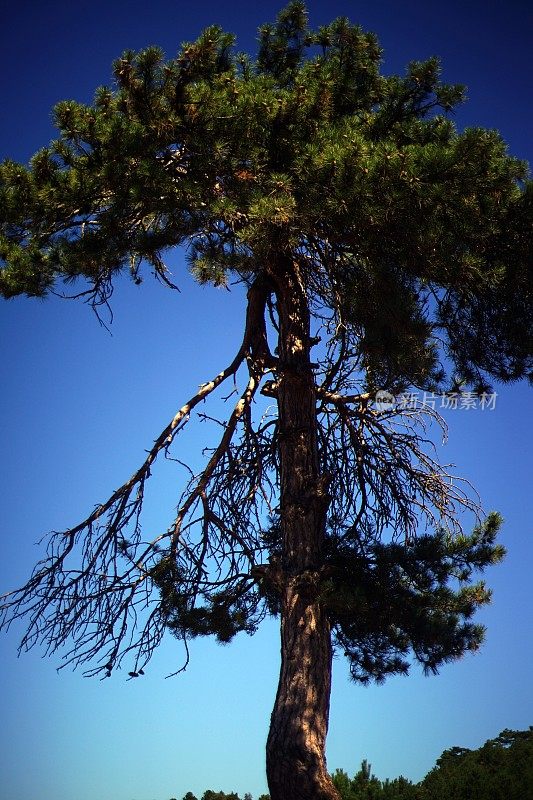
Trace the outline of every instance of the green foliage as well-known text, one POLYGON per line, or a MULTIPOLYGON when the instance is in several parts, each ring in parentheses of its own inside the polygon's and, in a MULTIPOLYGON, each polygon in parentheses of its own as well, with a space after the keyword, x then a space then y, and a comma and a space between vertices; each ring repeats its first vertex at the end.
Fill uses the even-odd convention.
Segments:
MULTIPOLYGON (((201 800, 240 800, 239 796, 234 792, 227 794, 221 791, 219 792, 215 792, 212 790, 206 790, 202 796, 201 800)), ((198 800, 191 792, 187 792, 187 794, 183 798, 183 800, 198 800)), ((251 795, 246 794, 243 800, 251 800, 251 795)))
POLYGON ((424 535, 407 544, 374 542, 359 553, 342 542, 331 542, 330 575, 324 587, 324 602, 329 610, 337 644, 348 658, 353 679, 366 683, 371 679, 382 681, 388 674, 407 673, 409 666, 408 653, 412 653, 426 672, 436 672, 440 664, 459 658, 468 650, 477 651, 483 639, 484 628, 469 622, 476 609, 490 601, 490 593, 482 582, 468 584, 474 570, 481 570, 503 559, 504 549, 494 542, 502 521, 498 514, 493 513, 468 536, 452 537, 445 531, 424 535))
POLYGON ((54 110, 60 138, 34 156, 28 168, 7 160, 0 167, 0 290, 6 298, 22 293, 43 296, 60 282, 84 277, 94 298, 108 297, 114 277, 122 271, 139 281, 142 264, 148 264, 159 279, 168 280, 163 258, 167 249, 186 244, 194 274, 201 281, 225 286, 231 274, 244 277, 257 273, 272 248, 306 255, 313 293, 327 306, 336 305, 345 323, 360 332, 360 349, 371 386, 439 385, 445 377, 437 363, 437 344, 443 337, 457 373, 477 388, 486 386, 487 373, 506 381, 532 374, 531 192, 525 164, 509 155, 498 133, 475 127, 459 133, 447 115, 464 99, 464 88, 442 83, 438 59, 409 63, 404 76, 385 76, 380 73, 381 51, 375 36, 342 17, 315 31, 309 28, 304 3, 292 1, 273 23, 260 28, 260 45, 256 63, 233 50, 234 38, 214 25, 169 61, 155 46, 138 53, 127 51, 114 63, 114 88, 100 87, 91 106, 64 100, 54 110))
POLYGON ((186 635, 190 637, 206 635, 215 635, 218 641, 223 644, 229 643, 238 632, 245 631, 252 634, 256 628, 250 621, 249 607, 252 602, 242 587, 237 586, 231 589, 212 591, 206 588, 192 602, 191 596, 179 590, 184 581, 174 559, 165 557, 159 560, 150 571, 152 579, 160 594, 162 611, 165 615, 167 627, 180 638, 186 635), (202 597, 205 603, 199 602, 202 597))
POLYGON ((407 779, 402 776, 393 780, 386 779, 382 784, 381 791, 381 796, 382 800, 421 800, 419 791, 417 786, 407 779))
POLYGON ((403 777, 382 782, 372 775, 370 765, 364 760, 358 773, 351 780, 345 771, 338 769, 333 776, 333 782, 342 800, 416 800, 420 797, 416 786, 403 777))
POLYGON ((533 783, 533 726, 527 731, 504 730, 497 738, 488 741, 477 750, 455 747, 445 751, 437 761, 436 765, 420 783, 415 784, 402 777, 382 782, 372 776, 369 765, 364 760, 359 771, 351 780, 345 770, 337 770, 333 776, 333 780, 342 800, 451 800, 530 800, 533 783))
POLYGON ((438 760, 435 767, 420 784, 422 791, 421 797, 425 800, 446 800, 452 796, 455 800, 469 800, 474 797, 478 800, 525 800, 530 797, 533 784, 533 726, 527 731, 504 730, 497 738, 487 741, 480 749, 472 751, 458 746, 445 751, 438 760))
POLYGON ((371 774, 371 765, 364 759, 358 772, 351 780, 343 770, 339 770, 332 776, 333 782, 342 800, 378 800, 381 796, 381 783, 376 777, 371 774))

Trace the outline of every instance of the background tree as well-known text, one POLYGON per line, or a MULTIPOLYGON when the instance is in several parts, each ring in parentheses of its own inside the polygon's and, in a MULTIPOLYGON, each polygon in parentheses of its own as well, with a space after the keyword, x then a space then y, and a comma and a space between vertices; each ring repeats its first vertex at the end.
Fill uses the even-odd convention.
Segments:
POLYGON ((460 800, 474 797, 478 800, 522 800, 530 795, 533 782, 533 727, 526 731, 505 730, 496 738, 488 741, 476 751, 457 746, 445 751, 437 761, 436 765, 420 784, 421 796, 426 800, 440 800, 451 796, 460 800))
POLYGON ((459 375, 463 390, 488 391, 490 377, 509 381, 532 375, 531 195, 524 164, 510 157, 497 133, 474 129, 459 134, 446 116, 462 98, 462 88, 441 83, 437 60, 410 64, 405 77, 382 77, 377 39, 342 18, 316 32, 308 29, 304 6, 295 1, 261 32, 257 61, 232 53, 232 37, 213 27, 168 63, 156 48, 125 54, 115 65, 116 89, 99 88, 92 107, 66 101, 55 108, 60 140, 36 154, 29 169, 8 161, 1 166, 2 227, 0 288, 5 296, 65 291, 63 282, 86 279, 78 294, 99 309, 109 303, 115 278, 124 270, 140 283, 146 264, 161 281, 172 285, 162 257, 167 249, 187 244, 193 272, 201 282, 223 285, 236 278, 248 287, 243 339, 232 361, 185 402, 131 478, 78 525, 50 538, 48 551, 26 585, 3 600, 3 622, 29 615, 23 648, 42 641, 51 652, 72 642, 65 663, 92 662, 88 673, 108 675, 130 655, 132 677, 139 677, 167 628, 182 640, 210 633, 227 642, 240 630, 253 632, 267 612, 281 616, 282 666, 267 748, 267 773, 272 797, 337 797, 323 759, 329 707, 332 644, 343 649, 354 678, 363 682, 407 671, 412 658, 430 671, 480 645, 483 630, 469 619, 490 596, 483 584, 470 585, 471 574, 502 558, 495 539, 500 519, 492 514, 468 536, 461 532, 459 510, 477 508, 460 486, 433 458, 422 426, 439 422, 431 411, 373 405, 377 389, 442 391, 452 388, 451 374, 459 375), (202 472, 190 474, 170 528, 149 542, 143 534, 141 514, 146 483, 157 455, 166 454, 200 402, 231 380, 243 387, 202 472))
POLYGON ((533 776, 533 727, 526 731, 505 730, 498 736, 474 751, 463 747, 453 747, 443 752, 435 766, 422 781, 416 784, 402 777, 391 780, 380 781, 372 775, 368 763, 364 760, 358 773, 351 779, 344 770, 336 770, 332 778, 342 800, 447 800, 451 798, 458 800, 521 800, 530 796, 533 776))
POLYGON ((365 760, 363 760, 360 769, 351 780, 344 770, 337 770, 332 779, 335 787, 339 793, 341 800, 379 800, 382 796, 382 786, 380 781, 371 773, 371 765, 365 760))
POLYGON ((382 792, 381 796, 383 800, 420 800, 421 796, 418 787, 409 780, 401 776, 393 780, 386 779, 382 784, 382 792))

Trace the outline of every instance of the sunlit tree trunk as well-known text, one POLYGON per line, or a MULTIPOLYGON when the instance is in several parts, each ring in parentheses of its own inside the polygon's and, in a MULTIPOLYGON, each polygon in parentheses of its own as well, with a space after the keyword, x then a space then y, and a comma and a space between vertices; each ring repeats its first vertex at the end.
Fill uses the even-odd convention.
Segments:
POLYGON ((315 382, 310 359, 310 335, 308 302, 304 286, 295 263, 279 260, 273 277, 279 320, 279 363, 277 392, 279 412, 279 451, 281 471, 280 496, 283 549, 281 569, 281 671, 267 745, 267 776, 272 800, 337 800, 338 795, 327 772, 325 758, 325 744, 328 726, 331 680, 332 649, 329 622, 318 598, 328 500, 326 476, 320 475, 317 447, 315 382))

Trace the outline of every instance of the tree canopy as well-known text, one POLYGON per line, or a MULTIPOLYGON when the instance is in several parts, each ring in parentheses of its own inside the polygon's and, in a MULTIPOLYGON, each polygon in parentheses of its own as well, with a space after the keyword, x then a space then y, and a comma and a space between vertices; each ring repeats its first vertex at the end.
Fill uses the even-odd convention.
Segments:
POLYGON ((509 156, 499 133, 474 127, 458 133, 449 115, 464 98, 464 87, 443 84, 437 59, 409 64, 405 76, 385 76, 380 72, 381 50, 375 36, 341 18, 315 32, 308 28, 304 4, 294 1, 280 14, 276 25, 262 26, 257 60, 233 51, 234 38, 213 25, 196 42, 185 44, 176 58, 167 60, 155 46, 139 53, 127 52, 114 64, 115 89, 99 88, 91 107, 72 101, 59 102, 54 111, 60 138, 34 156, 29 169, 6 160, 1 173, 3 215, 1 288, 4 295, 44 295, 62 279, 87 278, 91 298, 106 300, 118 271, 126 271, 139 281, 146 263, 159 279, 168 280, 163 258, 166 249, 185 244, 198 279, 223 284, 233 275, 250 281, 273 248, 298 254, 308 276, 310 294, 359 335, 357 351, 379 387, 398 383, 433 384, 442 373, 435 368, 435 346, 440 336, 461 377, 482 385, 486 373, 507 381, 531 374, 531 189, 525 163, 509 156))
POLYGON ((453 747, 443 752, 435 766, 419 783, 415 784, 402 777, 392 780, 381 781, 371 774, 370 766, 364 761, 359 772, 351 779, 344 770, 337 770, 333 778, 342 800, 448 800, 452 798, 456 800, 521 800, 529 796, 533 775, 533 728, 523 731, 505 730, 476 750, 472 750, 462 747, 453 747))

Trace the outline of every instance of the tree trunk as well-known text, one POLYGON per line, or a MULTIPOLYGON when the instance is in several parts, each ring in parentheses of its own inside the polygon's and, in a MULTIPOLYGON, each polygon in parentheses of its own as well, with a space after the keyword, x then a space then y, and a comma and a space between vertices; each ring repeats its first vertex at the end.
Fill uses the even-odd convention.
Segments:
POLYGON ((325 746, 328 724, 331 683, 332 646, 328 618, 319 601, 319 588, 328 501, 327 480, 320 475, 317 446, 315 382, 310 359, 310 326, 307 296, 297 265, 287 259, 279 259, 272 273, 272 281, 276 295, 279 320, 279 361, 277 391, 279 416, 280 500, 283 547, 282 555, 281 668, 279 682, 267 744, 267 777, 272 800, 338 800, 338 795, 326 770, 325 746))

